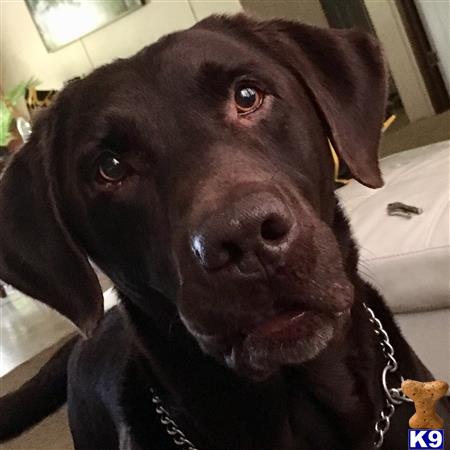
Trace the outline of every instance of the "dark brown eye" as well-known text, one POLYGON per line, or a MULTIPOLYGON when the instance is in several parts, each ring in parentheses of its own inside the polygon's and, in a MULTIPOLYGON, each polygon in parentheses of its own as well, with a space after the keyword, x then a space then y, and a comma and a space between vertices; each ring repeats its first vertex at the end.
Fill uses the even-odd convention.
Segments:
POLYGON ((237 110, 239 115, 245 115, 251 113, 255 111, 262 105, 264 97, 263 93, 254 87, 249 87, 246 86, 242 87, 238 87, 235 93, 234 98, 237 110))
POLYGON ((106 152, 100 156, 98 164, 98 175, 101 181, 106 182, 112 183, 116 183, 121 181, 129 175, 130 171, 130 167, 126 163, 122 162, 118 156, 110 152, 106 152))

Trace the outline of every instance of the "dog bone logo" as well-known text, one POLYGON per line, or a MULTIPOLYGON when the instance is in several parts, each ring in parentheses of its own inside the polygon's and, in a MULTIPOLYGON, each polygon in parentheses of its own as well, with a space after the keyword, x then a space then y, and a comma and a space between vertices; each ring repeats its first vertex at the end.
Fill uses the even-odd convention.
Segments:
POLYGON ((416 429, 439 429, 443 428, 444 423, 442 418, 435 412, 435 405, 437 401, 445 395, 449 387, 447 383, 443 381, 421 382, 410 380, 404 380, 401 386, 403 393, 409 397, 415 404, 416 413, 409 419, 409 427, 416 429))

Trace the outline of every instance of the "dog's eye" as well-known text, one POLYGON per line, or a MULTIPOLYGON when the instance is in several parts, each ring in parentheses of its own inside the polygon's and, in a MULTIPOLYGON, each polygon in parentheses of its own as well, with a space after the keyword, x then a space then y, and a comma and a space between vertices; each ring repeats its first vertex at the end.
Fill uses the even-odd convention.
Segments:
POLYGON ((130 169, 129 165, 121 161, 119 157, 113 153, 109 152, 105 152, 105 153, 101 155, 98 161, 98 176, 101 181, 111 183, 116 183, 122 180, 129 175, 130 169))
POLYGON ((256 88, 247 86, 242 86, 237 88, 235 92, 234 99, 237 110, 239 115, 244 115, 249 114, 255 111, 263 104, 264 96, 262 92, 256 88))

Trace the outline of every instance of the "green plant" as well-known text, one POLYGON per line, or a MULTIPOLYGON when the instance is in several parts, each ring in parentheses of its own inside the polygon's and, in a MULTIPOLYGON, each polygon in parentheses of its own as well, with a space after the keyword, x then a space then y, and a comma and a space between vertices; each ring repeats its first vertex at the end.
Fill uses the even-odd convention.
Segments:
POLYGON ((36 79, 32 77, 28 81, 19 83, 19 84, 9 91, 5 93, 0 89, 0 146, 6 146, 12 138, 10 131, 12 121, 20 115, 15 108, 16 105, 19 100, 24 97, 26 89, 28 89, 37 86, 40 82, 36 79))

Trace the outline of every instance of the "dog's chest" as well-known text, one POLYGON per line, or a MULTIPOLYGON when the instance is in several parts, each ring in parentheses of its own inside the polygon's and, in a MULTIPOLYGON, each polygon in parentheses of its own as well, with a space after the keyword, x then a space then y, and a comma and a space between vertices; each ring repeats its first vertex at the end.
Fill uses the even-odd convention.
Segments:
MULTIPOLYGON (((253 410, 243 403, 240 407, 231 407, 225 403, 203 404, 203 413, 197 409, 180 408, 169 403, 164 405, 179 427, 198 450, 325 450, 332 448, 360 449, 344 438, 334 416, 304 395, 300 395, 295 402, 295 411, 279 410, 277 405, 269 405, 265 408, 261 405, 253 410)), ((179 447, 174 443, 174 436, 170 436, 165 425, 161 423, 161 416, 156 412, 147 388, 138 389, 135 385, 132 394, 127 394, 127 401, 131 408, 124 408, 126 426, 122 427, 121 450, 136 450, 154 448, 161 450, 174 450, 179 447)))

